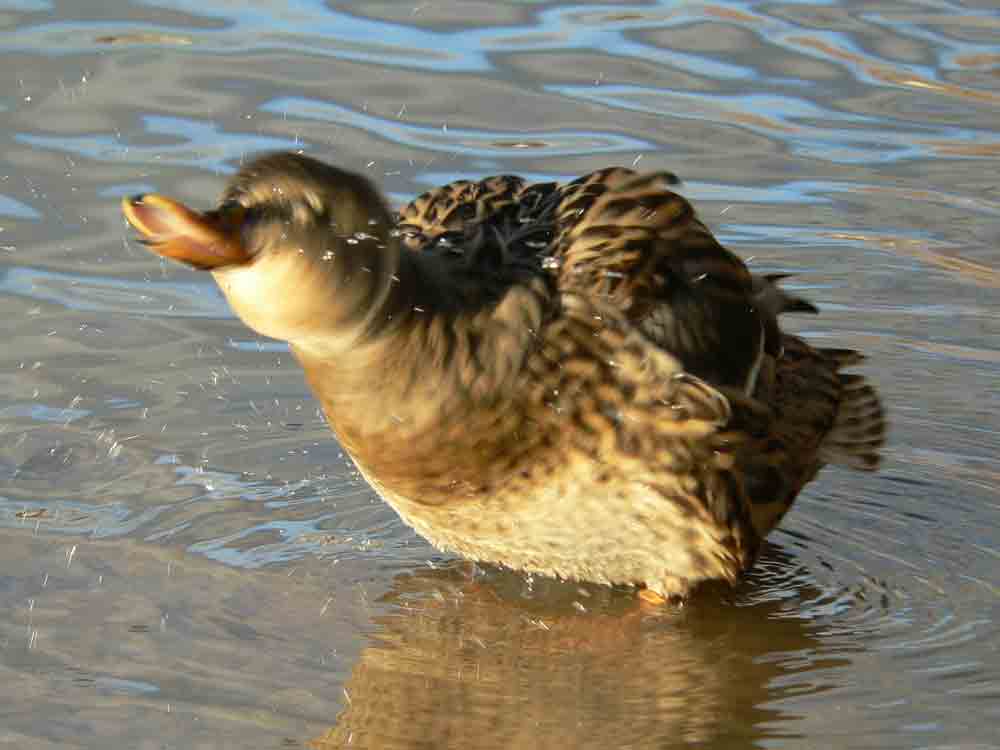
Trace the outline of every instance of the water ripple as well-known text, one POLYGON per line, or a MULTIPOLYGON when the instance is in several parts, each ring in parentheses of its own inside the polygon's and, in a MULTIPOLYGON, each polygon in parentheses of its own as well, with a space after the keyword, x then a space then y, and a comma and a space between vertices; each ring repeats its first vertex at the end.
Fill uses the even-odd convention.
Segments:
POLYGON ((114 277, 102 277, 63 273, 34 268, 13 266, 0 269, 0 292, 40 301, 56 303, 73 310, 92 312, 146 314, 158 317, 201 317, 224 318, 232 317, 232 313, 215 284, 180 281, 136 281, 114 277))
POLYGON ((533 131, 529 133, 520 133, 469 129, 458 127, 420 125, 376 116, 333 103, 299 98, 285 97, 267 103, 260 108, 264 111, 287 116, 313 119, 359 129, 396 143, 426 150, 482 157, 518 157, 533 158, 581 153, 606 153, 629 152, 651 148, 652 144, 637 138, 605 133, 533 131))
POLYGON ((715 122, 730 122, 735 126, 771 137, 789 140, 792 151, 803 156, 845 164, 916 159, 926 158, 934 153, 936 141, 925 140, 932 136, 948 143, 975 142, 983 138, 983 132, 959 128, 945 128, 895 123, 895 127, 886 127, 894 118, 843 112, 821 107, 803 98, 771 95, 712 95, 678 92, 657 91, 644 87, 618 85, 590 86, 563 86, 549 86, 554 93, 598 103, 613 109, 629 110, 678 118, 715 122))
POLYGON ((111 135, 50 136, 28 133, 15 133, 14 140, 32 147, 52 150, 95 161, 108 161, 119 162, 126 157, 131 162, 143 162, 156 165, 171 164, 210 169, 216 172, 232 172, 229 162, 253 151, 277 150, 297 148, 300 144, 293 138, 278 138, 242 133, 223 133, 217 124, 182 118, 147 115, 143 119, 146 133, 167 137, 174 143, 168 144, 159 140, 155 146, 142 146, 123 142, 119 136, 111 135))

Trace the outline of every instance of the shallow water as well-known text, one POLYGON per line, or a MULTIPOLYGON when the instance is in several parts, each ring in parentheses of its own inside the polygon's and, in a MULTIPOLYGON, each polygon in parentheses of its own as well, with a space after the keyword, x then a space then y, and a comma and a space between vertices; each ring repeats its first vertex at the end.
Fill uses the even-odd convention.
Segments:
POLYGON ((1000 17, 989 2, 559 4, 535 3, 258 2, 252 12, 222 0, 116 3, 15 0, 0 7, 0 326, 0 739, 17 747, 596 747, 995 747, 1000 708, 999 575, 1000 193, 1000 17), (860 346, 893 418, 884 471, 873 477, 829 468, 807 489, 751 578, 734 591, 708 590, 680 610, 640 617, 626 596, 457 564, 413 535, 368 489, 331 440, 285 346, 257 339, 233 318, 208 278, 161 262, 130 241, 117 207, 119 196, 153 188, 205 206, 245 154, 273 148, 300 149, 370 175, 399 202, 455 176, 510 172, 557 180, 612 163, 676 171, 707 222, 756 268, 797 272, 793 287, 821 305, 824 316, 796 323, 823 344, 860 346))

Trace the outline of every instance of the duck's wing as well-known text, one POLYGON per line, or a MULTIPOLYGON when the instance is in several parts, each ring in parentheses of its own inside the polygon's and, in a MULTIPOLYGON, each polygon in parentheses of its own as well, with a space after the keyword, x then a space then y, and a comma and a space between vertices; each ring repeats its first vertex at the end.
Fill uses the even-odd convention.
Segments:
POLYGON ((404 247, 417 251, 442 250, 465 255, 469 263, 482 262, 477 253, 486 247, 502 251, 506 262, 536 258, 547 250, 553 235, 555 209, 558 203, 557 183, 528 184, 523 178, 512 175, 497 175, 477 181, 459 180, 423 193, 398 211, 398 228, 404 247))
MULTIPOLYGON (((658 531, 665 548, 687 549, 698 561, 698 575, 732 580, 755 560, 760 540, 751 521, 752 506, 741 478, 739 462, 746 451, 744 445, 753 439, 735 419, 728 399, 721 390, 686 371, 680 360, 650 341, 613 306, 601 304, 582 294, 565 292, 562 315, 543 330, 541 345, 528 363, 532 384, 540 393, 534 400, 544 404, 544 414, 551 414, 565 453, 559 457, 565 466, 578 453, 592 458, 612 484, 645 486, 657 507, 658 531)), ((607 485, 593 487, 595 497, 607 496, 607 485)), ((638 506, 632 510, 641 517, 644 510, 638 506)), ((731 389, 741 399, 743 392, 731 389)), ((541 412, 535 418, 544 423, 541 412)))
POLYGON ((582 293, 613 305, 657 344, 680 359, 688 371, 715 385, 750 389, 766 345, 764 316, 754 303, 754 289, 751 275, 742 261, 719 244, 687 200, 672 190, 677 181, 670 173, 637 174, 627 169, 615 168, 598 171, 561 187, 555 219, 556 229, 553 251, 560 289, 582 293))
POLYGON ((785 334, 782 338, 781 354, 775 358, 766 354, 755 397, 727 391, 734 416, 730 427, 749 437, 741 447, 737 460, 737 472, 742 478, 745 495, 750 503, 755 530, 762 538, 777 525, 801 489, 827 463, 873 472, 880 464, 880 451, 885 441, 886 424, 883 407, 875 390, 862 376, 843 371, 863 360, 862 356, 853 350, 814 348, 801 338, 785 334))
POLYGON ((404 246, 416 251, 424 250, 443 237, 462 238, 469 226, 493 214, 499 209, 515 203, 525 184, 524 179, 511 175, 498 175, 478 181, 468 180, 458 180, 425 192, 400 209, 398 213, 398 226, 404 246))

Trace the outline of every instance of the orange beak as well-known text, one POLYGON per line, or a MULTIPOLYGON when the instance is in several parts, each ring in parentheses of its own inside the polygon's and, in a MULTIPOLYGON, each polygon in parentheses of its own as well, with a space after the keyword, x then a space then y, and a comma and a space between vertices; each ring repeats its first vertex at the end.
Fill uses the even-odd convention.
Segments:
POLYGON ((122 199, 122 210, 127 220, 143 237, 140 241, 159 255, 177 260, 200 270, 210 270, 225 266, 247 263, 251 258, 242 242, 242 224, 246 210, 240 206, 230 207, 207 213, 193 211, 181 203, 160 195, 147 194, 122 199))

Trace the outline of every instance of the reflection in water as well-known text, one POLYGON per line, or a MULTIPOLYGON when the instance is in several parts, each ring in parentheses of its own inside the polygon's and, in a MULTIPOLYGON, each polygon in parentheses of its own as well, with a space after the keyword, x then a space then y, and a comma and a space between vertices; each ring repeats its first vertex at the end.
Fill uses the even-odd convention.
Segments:
MULTIPOLYGON (((401 575, 384 601, 393 604, 391 612, 378 618, 374 644, 365 649, 344 686, 345 706, 335 726, 309 744, 318 750, 347 747, 401 750, 408 748, 654 748, 732 742, 743 748, 788 735, 781 727, 782 711, 772 707, 784 694, 822 689, 795 677, 818 666, 798 657, 818 646, 808 622, 795 615, 781 597, 762 597, 752 604, 733 593, 727 603, 708 591, 682 609, 643 612, 632 593, 540 581, 526 594, 521 576, 487 569, 475 580, 464 579, 461 567, 401 575)), ((774 552, 753 586, 807 599, 810 592, 787 587, 791 562, 774 552)), ((830 658, 821 667, 847 663, 843 658, 830 658)))

